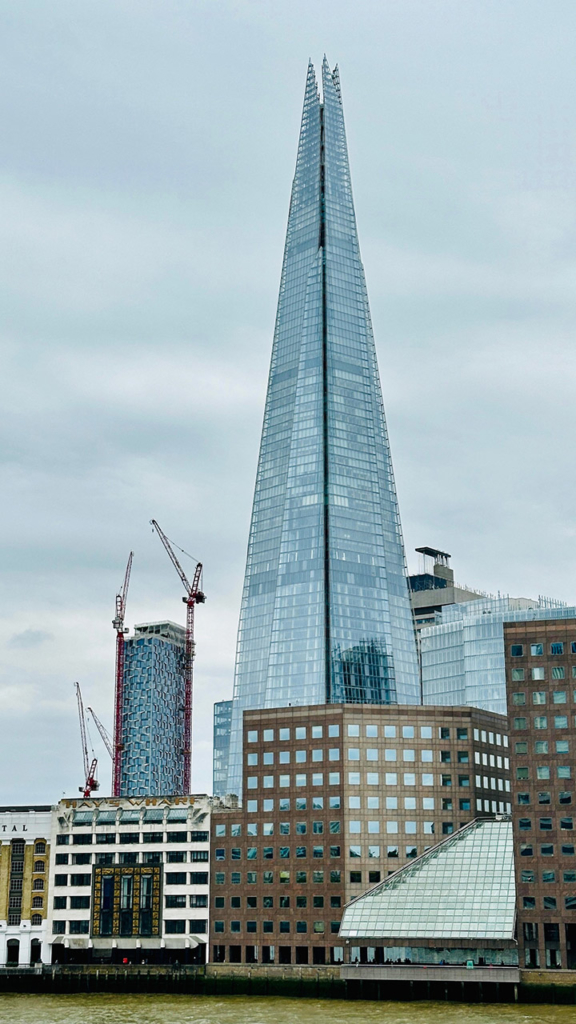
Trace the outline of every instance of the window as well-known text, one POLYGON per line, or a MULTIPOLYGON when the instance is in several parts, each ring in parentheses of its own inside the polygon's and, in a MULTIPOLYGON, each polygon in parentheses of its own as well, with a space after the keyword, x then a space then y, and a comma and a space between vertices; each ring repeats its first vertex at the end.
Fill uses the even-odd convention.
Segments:
POLYGON ((562 655, 564 652, 564 646, 563 642, 552 642, 550 645, 550 655, 562 655))
POLYGON ((557 777, 561 779, 571 779, 571 770, 570 766, 563 766, 559 765, 557 768, 557 777))
POLYGON ((517 717, 513 719, 513 725, 514 729, 519 730, 525 730, 527 726, 525 717, 517 717))
POLYGON ((312 728, 312 738, 315 739, 322 738, 323 734, 323 725, 313 725, 312 728))
POLYGON ((535 643, 530 645, 530 652, 531 656, 535 657, 543 655, 543 643, 535 643))
POLYGON ((258 740, 258 732, 256 731, 248 731, 247 736, 247 742, 251 743, 259 741, 258 740))
POLYGON ((425 763, 428 762, 432 762, 433 758, 433 750, 421 750, 421 761, 425 763))
POLYGON ((336 761, 340 760, 340 748, 329 748, 329 761, 336 761))
POLYGON ((288 728, 281 728, 279 731, 279 740, 284 741, 289 740, 290 738, 290 729, 288 728))
POLYGON ((511 675, 512 681, 523 681, 525 677, 524 668, 513 668, 511 675))
POLYGON ((348 737, 359 737, 360 733, 360 729, 359 725, 355 724, 349 724, 347 731, 348 737))
POLYGON ((265 729, 263 732, 263 738, 264 742, 272 742, 274 739, 274 729, 265 729))
POLYGON ((328 726, 328 737, 339 737, 340 733, 340 728, 338 724, 332 724, 328 726))
POLYGON ((539 730, 542 729, 546 729, 548 724, 547 716, 534 716, 534 728, 539 730))
POLYGON ((420 739, 432 739, 432 726, 420 726, 420 739))
POLYGON ((523 645, 517 644, 513 644, 510 649, 510 653, 511 657, 523 657, 523 645))
POLYGON ((548 780, 550 777, 550 770, 549 766, 538 766, 536 770, 537 778, 541 780, 548 780))
POLYGON ((545 672, 544 667, 534 667, 531 671, 532 680, 541 681, 545 679, 545 672))
POLYGON ((568 716, 564 715, 558 715, 554 717, 554 727, 561 729, 568 728, 568 716))

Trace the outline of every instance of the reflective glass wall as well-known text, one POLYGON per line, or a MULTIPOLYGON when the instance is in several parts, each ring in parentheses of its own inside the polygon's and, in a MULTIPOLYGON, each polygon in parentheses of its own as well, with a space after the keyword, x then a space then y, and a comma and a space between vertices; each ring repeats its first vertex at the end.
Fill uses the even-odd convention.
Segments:
POLYGON ((472 706, 505 715, 507 711, 503 627, 503 622, 568 617, 573 617, 576 611, 551 600, 532 601, 507 597, 472 601, 444 607, 441 614, 442 624, 421 630, 422 691, 424 704, 433 705, 472 706))
POLYGON ((331 702, 419 703, 418 669, 403 543, 364 276, 357 236, 338 74, 323 63, 323 102, 321 102, 313 67, 309 66, 285 249, 239 627, 231 738, 228 791, 240 793, 242 709, 331 702))

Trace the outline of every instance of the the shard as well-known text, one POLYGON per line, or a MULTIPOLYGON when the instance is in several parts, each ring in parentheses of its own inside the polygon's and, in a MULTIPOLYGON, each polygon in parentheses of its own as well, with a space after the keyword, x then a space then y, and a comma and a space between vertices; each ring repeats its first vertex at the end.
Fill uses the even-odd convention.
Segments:
POLYGON ((242 713, 244 709, 337 702, 384 703, 420 703, 417 658, 407 581, 406 562, 351 186, 339 75, 323 62, 321 99, 313 66, 309 64, 294 181, 292 191, 252 517, 238 639, 227 791, 239 793, 242 773, 242 713))

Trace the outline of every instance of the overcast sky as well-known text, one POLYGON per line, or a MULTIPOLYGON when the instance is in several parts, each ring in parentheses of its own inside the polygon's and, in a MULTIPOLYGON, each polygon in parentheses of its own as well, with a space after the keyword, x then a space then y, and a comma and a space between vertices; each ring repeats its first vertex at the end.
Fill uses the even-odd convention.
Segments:
MULTIPOLYGON (((190 0, 0 0, 2 446, 0 803, 46 802, 77 793, 83 773, 72 681, 80 679, 86 700, 111 728, 114 673, 113 603, 131 547, 136 552, 126 621, 184 620, 180 583, 148 521, 154 516, 172 539, 204 562, 207 603, 197 611, 193 789, 210 792, 212 701, 231 697, 236 629, 287 213, 308 57, 340 64, 354 190, 409 565, 418 568, 414 547, 427 544, 450 551, 458 581, 489 591, 574 600, 576 229, 576 3, 567 0, 190 0)), ((107 756, 98 740, 103 794, 110 792, 107 756)))

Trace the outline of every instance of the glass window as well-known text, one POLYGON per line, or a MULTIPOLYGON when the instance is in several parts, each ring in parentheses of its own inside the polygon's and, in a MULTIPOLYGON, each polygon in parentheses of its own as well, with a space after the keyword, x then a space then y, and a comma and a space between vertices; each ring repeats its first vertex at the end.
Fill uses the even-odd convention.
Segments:
POLYGON ((515 743, 515 750, 516 754, 526 754, 528 751, 528 745, 526 741, 520 741, 515 743))
POLYGON ((523 657, 523 646, 519 644, 513 644, 510 649, 510 653, 512 657, 523 657))
POLYGON ((329 761, 338 761, 340 758, 340 748, 329 748, 329 761))
POLYGON ((542 705, 546 704, 546 693, 542 691, 534 691, 532 694, 532 703, 535 705, 542 705))
POLYGON ((433 774, 423 773, 421 777, 423 786, 433 786, 434 780, 433 774))
POLYGON ((360 758, 360 752, 359 748, 348 748, 348 760, 354 761, 358 761, 360 758))
POLYGON ((340 728, 339 724, 332 724, 328 726, 328 737, 339 737, 340 733, 340 728))
POLYGON ((513 692, 512 695, 512 701, 513 705, 519 706, 521 705, 525 705, 526 701, 526 697, 525 692, 513 692))
POLYGON ((403 781, 405 786, 416 786, 416 775, 413 773, 403 773, 403 781))
POLYGON ((279 731, 279 741, 286 741, 290 739, 290 728, 281 728, 279 731))
POLYGON ((558 715, 554 717, 554 728, 568 728, 568 717, 565 715, 558 715))
POLYGON ((547 729, 547 716, 534 716, 534 729, 547 729))
POLYGON ((526 717, 517 717, 513 719, 513 723, 514 729, 519 730, 525 730, 527 726, 526 725, 526 717))
POLYGON ((306 739, 306 727, 297 727, 295 730, 295 736, 296 740, 301 740, 306 739))
POLYGON ((360 733, 360 728, 358 724, 349 724, 347 732, 348 737, 359 737, 360 733))
POLYGON ((420 739, 432 739, 432 726, 420 726, 420 739))
POLYGON ((523 681, 525 677, 524 668, 513 668, 511 678, 512 676, 512 681, 523 681))
POLYGON ((328 776, 329 785, 340 785, 340 772, 330 772, 328 776))
POLYGON ((552 642, 550 645, 550 651, 551 655, 562 655, 564 652, 564 646, 563 642, 552 642))
POLYGON ((312 728, 312 738, 314 739, 323 738, 323 725, 313 725, 312 728))
POLYGON ((397 785, 397 773, 391 773, 387 772, 385 775, 385 784, 388 786, 393 786, 397 785))
POLYGON ((540 754, 548 754, 549 748, 548 741, 535 741, 535 753, 540 754))
POLYGON ((545 672, 544 667, 536 667, 531 669, 531 674, 532 680, 545 680, 545 672))
POLYGON ((536 770, 536 775, 538 779, 550 779, 550 770, 549 766, 538 766, 536 770))
POLYGON ((295 761, 298 763, 305 763, 307 758, 307 754, 306 750, 297 750, 295 753, 295 761))
POLYGON ((250 743, 257 742, 258 740, 258 732, 254 730, 250 730, 247 734, 247 741, 250 743))
POLYGON ((348 772, 348 785, 360 785, 360 772, 348 772))
POLYGON ((557 766, 557 777, 561 779, 571 779, 571 766, 557 766))
POLYGON ((365 733, 367 738, 378 738, 378 726, 375 724, 368 724, 365 728, 365 733))
POLYGON ((403 760, 406 762, 411 762, 415 760, 415 751, 412 749, 403 749, 403 760))
POLYGON ((258 753, 247 753, 247 766, 256 766, 258 763, 258 753))
POLYGON ((569 740, 556 740, 555 743, 556 753, 569 753, 569 740))
POLYGON ((543 656, 543 643, 535 643, 530 645, 530 652, 531 656, 543 656))

